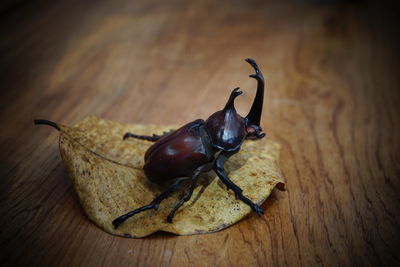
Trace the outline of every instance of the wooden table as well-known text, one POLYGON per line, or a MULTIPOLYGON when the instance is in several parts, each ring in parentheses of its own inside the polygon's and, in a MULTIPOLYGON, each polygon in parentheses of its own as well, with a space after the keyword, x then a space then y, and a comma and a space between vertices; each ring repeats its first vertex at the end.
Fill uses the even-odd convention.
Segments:
POLYGON ((1 99, 1 153, 0 220, 1 226, 0 265, 60 266, 117 266, 128 265, 151 266, 262 266, 278 265, 299 266, 383 266, 399 264, 400 179, 399 77, 397 72, 399 65, 398 42, 393 9, 361 1, 346 4, 342 2, 262 1, 72 1, 59 0, 28 2, 7 1, 2 6, 0 51, 1 99), (207 235, 181 236, 159 233, 143 239, 131 239, 112 236, 104 232, 87 219, 74 192, 58 152, 58 133, 46 127, 34 127, 32 120, 38 117, 72 125, 90 114, 124 123, 181 124, 199 118, 206 118, 224 105, 232 88, 239 86, 246 92, 237 102, 237 110, 245 116, 255 92, 255 82, 247 77, 253 70, 242 60, 247 57, 255 58, 266 75, 267 87, 262 125, 269 138, 282 144, 280 165, 287 182, 287 192, 275 191, 263 207, 267 212, 262 218, 252 215, 223 231, 207 235))

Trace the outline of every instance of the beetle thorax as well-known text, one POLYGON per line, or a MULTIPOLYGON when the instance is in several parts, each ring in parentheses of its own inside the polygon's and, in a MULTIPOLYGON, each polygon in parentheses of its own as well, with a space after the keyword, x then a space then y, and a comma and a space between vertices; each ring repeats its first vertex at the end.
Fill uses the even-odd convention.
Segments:
POLYGON ((244 140, 247 134, 246 129, 246 119, 240 116, 236 111, 234 104, 234 99, 243 92, 237 90, 233 90, 229 99, 224 109, 214 113, 206 121, 205 126, 211 139, 213 146, 218 149, 228 151, 232 151, 238 149, 244 140))

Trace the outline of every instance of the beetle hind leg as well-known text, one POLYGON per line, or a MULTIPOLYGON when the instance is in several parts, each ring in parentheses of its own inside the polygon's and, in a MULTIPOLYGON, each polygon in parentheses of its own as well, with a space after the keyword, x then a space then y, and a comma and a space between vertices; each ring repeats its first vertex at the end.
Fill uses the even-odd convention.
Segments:
POLYGON ((157 210, 160 204, 163 200, 167 198, 178 189, 180 184, 185 180, 187 180, 187 178, 179 178, 166 190, 157 197, 149 204, 129 212, 115 219, 114 219, 112 223, 116 230, 119 226, 121 224, 129 218, 141 212, 146 210, 151 209, 157 210))
POLYGON ((167 218, 167 222, 172 223, 173 221, 173 217, 174 217, 176 212, 185 202, 189 201, 193 193, 195 186, 196 188, 197 181, 199 176, 203 170, 204 169, 208 167, 207 165, 202 165, 202 166, 196 169, 192 177, 191 177, 189 190, 187 194, 179 202, 170 213, 167 218))
POLYGON ((123 136, 123 140, 127 139, 128 138, 134 138, 142 140, 145 140, 153 142, 157 141, 163 137, 174 131, 172 130, 168 131, 170 132, 162 132, 164 133, 160 135, 154 134, 151 136, 142 135, 138 135, 128 132, 123 136))

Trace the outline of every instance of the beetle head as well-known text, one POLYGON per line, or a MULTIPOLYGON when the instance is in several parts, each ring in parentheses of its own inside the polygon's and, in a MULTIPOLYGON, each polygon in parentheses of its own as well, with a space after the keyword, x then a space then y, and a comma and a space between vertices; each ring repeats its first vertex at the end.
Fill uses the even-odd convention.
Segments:
POLYGON ((260 126, 256 125, 247 124, 246 128, 247 136, 248 139, 260 139, 264 137, 265 137, 266 134, 262 132, 262 128, 260 126))
POLYGON ((206 128, 212 140, 212 143, 215 148, 223 150, 230 151, 238 149, 246 137, 250 139, 262 139, 265 135, 260 126, 261 115, 263 106, 264 88, 264 78, 255 61, 249 58, 245 60, 255 69, 255 74, 250 75, 250 77, 256 79, 258 83, 256 95, 251 108, 248 114, 245 118, 241 117, 236 111, 234 104, 235 98, 243 93, 236 87, 232 92, 228 101, 223 110, 216 112, 209 117, 206 122, 206 128))

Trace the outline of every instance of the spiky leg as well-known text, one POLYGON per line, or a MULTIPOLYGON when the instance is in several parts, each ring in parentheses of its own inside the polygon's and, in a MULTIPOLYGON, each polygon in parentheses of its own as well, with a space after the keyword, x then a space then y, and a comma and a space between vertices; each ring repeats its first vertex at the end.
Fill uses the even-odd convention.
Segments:
POLYGON ((194 189, 196 186, 198 178, 201 173, 206 166, 204 165, 195 170, 195 171, 191 178, 190 185, 188 193, 184 196, 184 198, 180 200, 180 201, 174 208, 170 213, 167 218, 168 223, 172 223, 173 217, 174 217, 176 212, 185 202, 189 201, 193 193, 194 189))
POLYGON ((239 199, 252 208, 252 210, 258 214, 260 217, 265 212, 256 204, 242 194, 243 190, 229 179, 225 171, 224 166, 225 162, 233 155, 238 152, 238 150, 236 151, 222 151, 218 156, 214 162, 214 170, 223 183, 227 186, 227 188, 232 190, 235 194, 236 198, 239 199))
POLYGON ((138 135, 131 133, 127 132, 123 137, 124 140, 130 137, 133 138, 139 139, 141 140, 145 140, 149 141, 154 142, 167 135, 174 131, 172 130, 168 131, 170 132, 163 132, 163 134, 162 135, 158 135, 154 134, 152 136, 138 135))
POLYGON ((115 229, 117 229, 119 225, 132 216, 146 210, 151 209, 157 210, 160 204, 163 200, 167 198, 179 188, 179 186, 182 182, 183 181, 188 179, 186 178, 179 178, 166 190, 157 197, 149 204, 145 206, 138 208, 123 215, 115 219, 112 223, 115 229))

